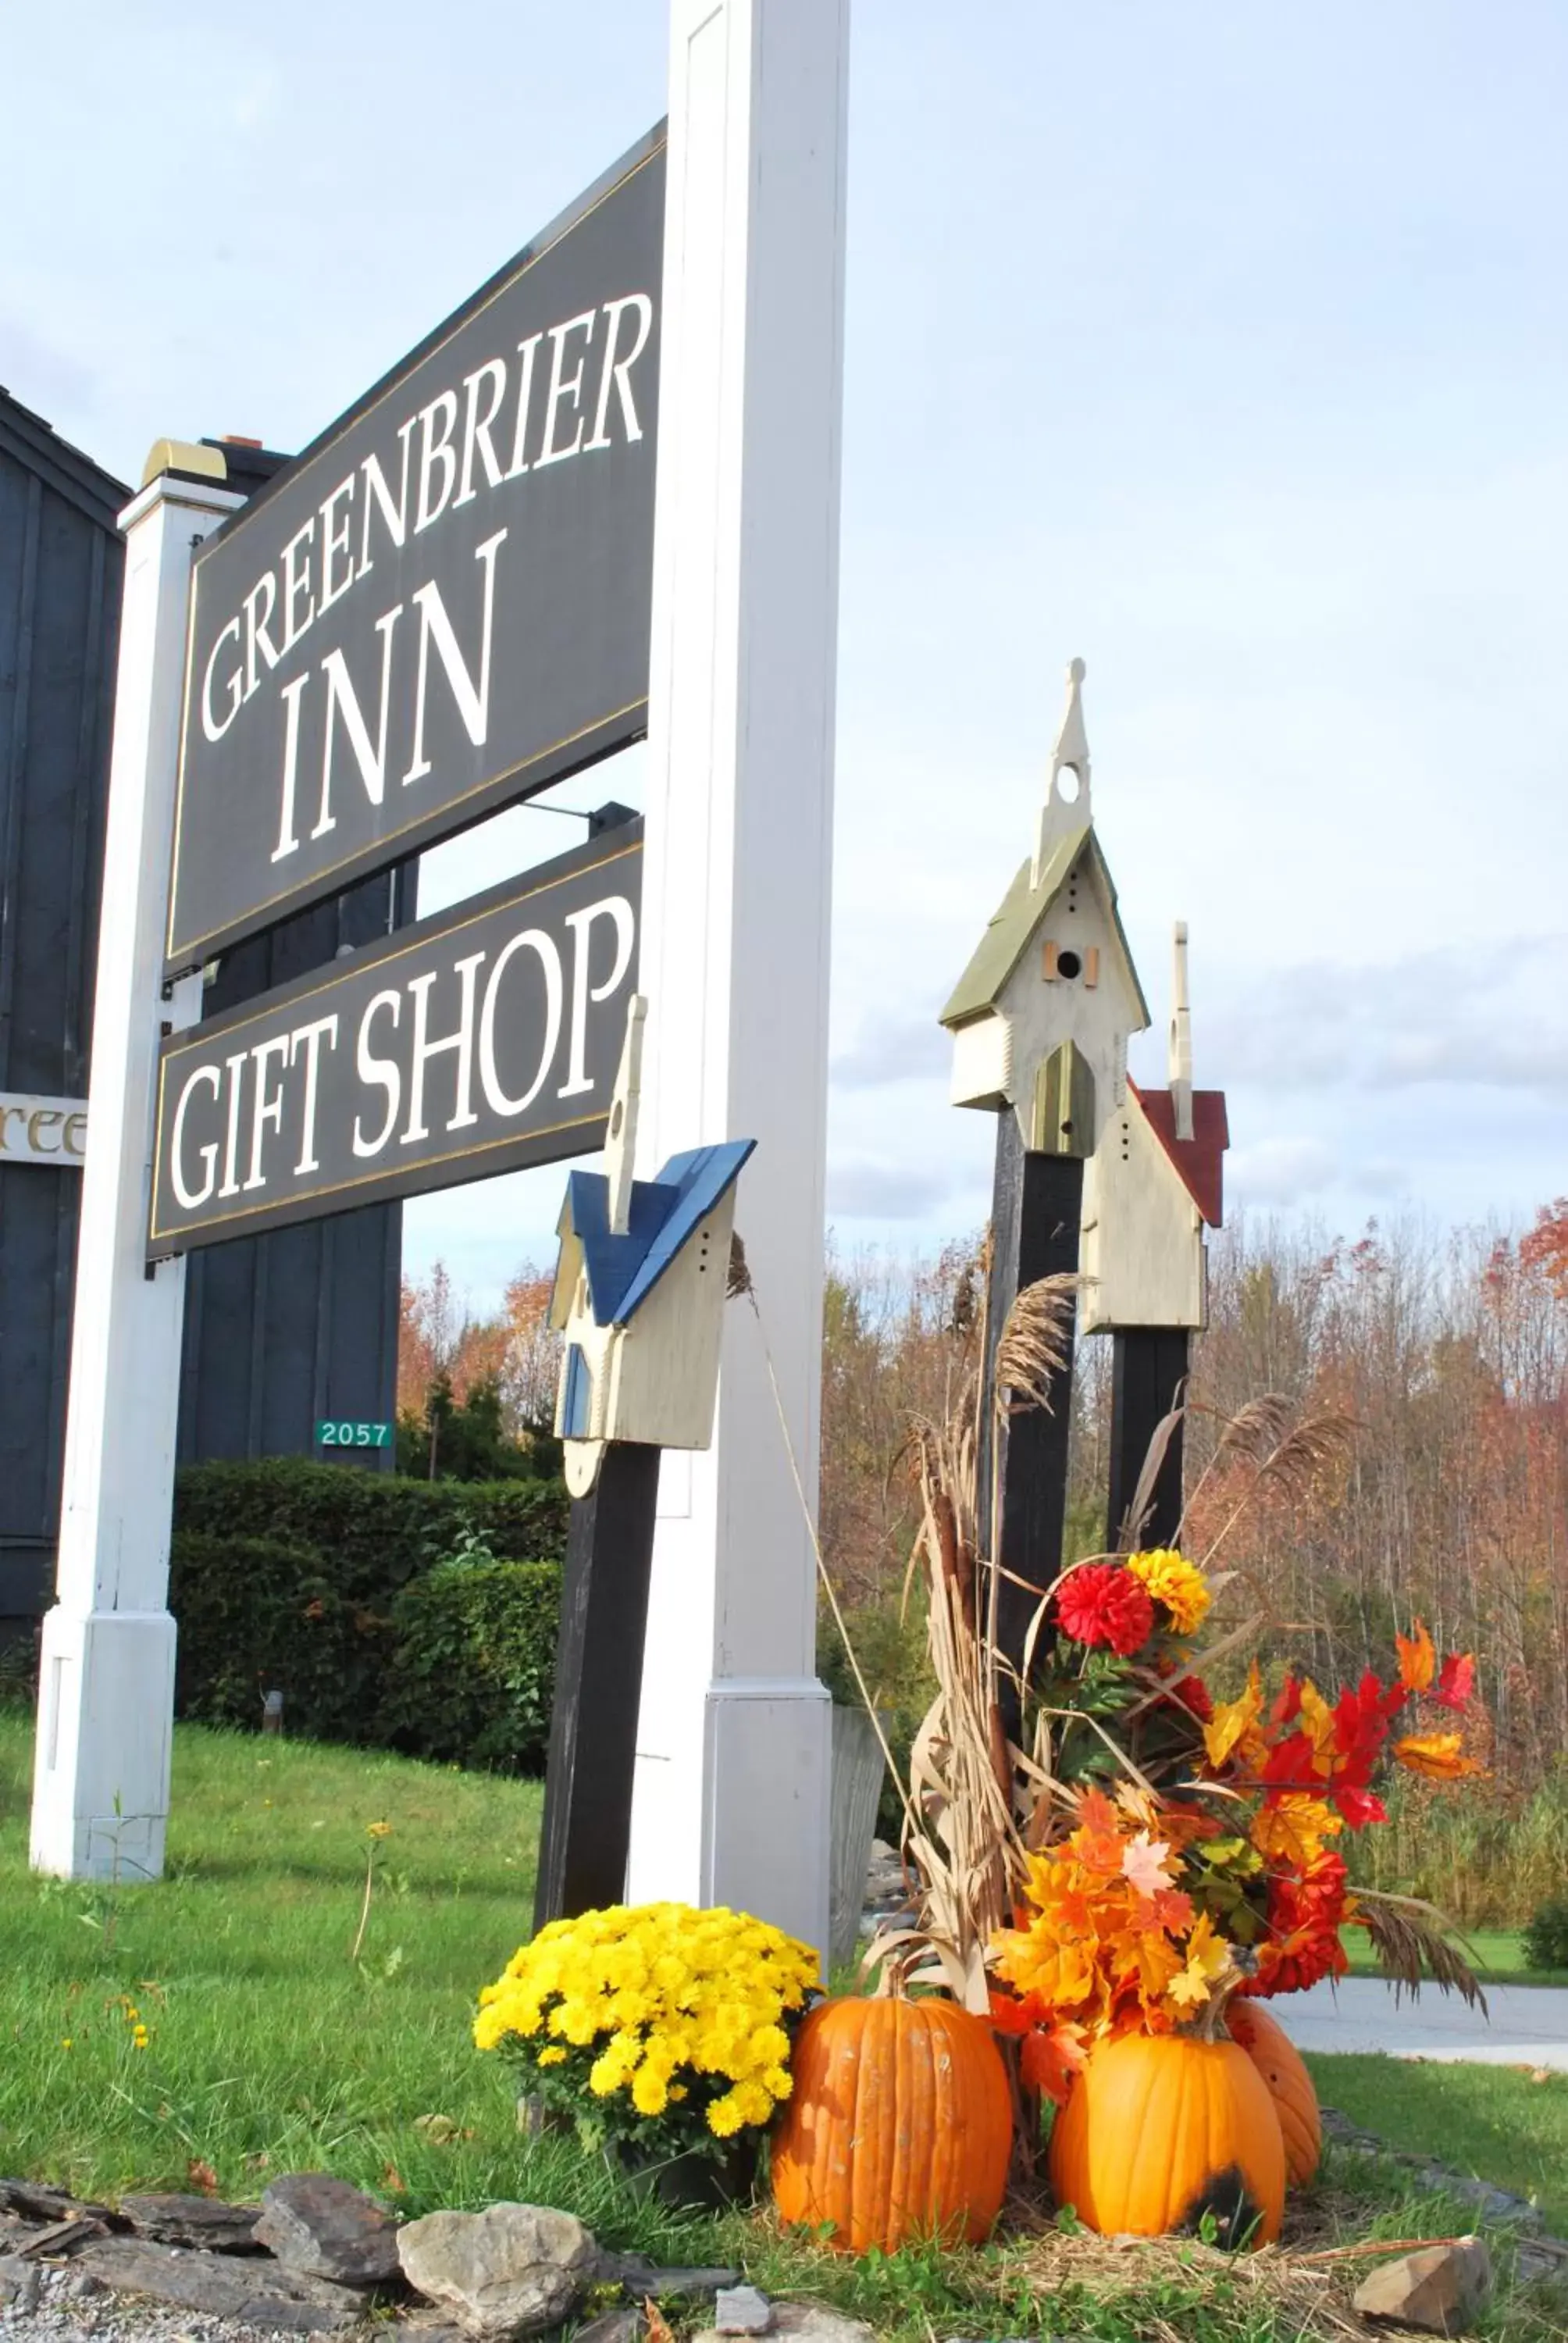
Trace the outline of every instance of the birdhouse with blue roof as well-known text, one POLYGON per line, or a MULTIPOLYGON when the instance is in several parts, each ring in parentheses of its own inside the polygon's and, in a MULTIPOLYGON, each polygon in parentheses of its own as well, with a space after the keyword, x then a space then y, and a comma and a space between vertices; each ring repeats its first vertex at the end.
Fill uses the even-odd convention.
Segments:
POLYGON ((707 1448, 712 1439, 724 1302, 728 1292, 738 1178, 756 1142, 743 1139, 695 1149, 670 1158, 651 1181, 633 1177, 641 1039, 647 1003, 636 997, 629 1006, 627 1043, 610 1112, 604 1173, 571 1172, 558 1231, 560 1243, 549 1321, 565 1337, 555 1427, 564 1444, 568 1490, 578 1498, 592 1491, 605 1443, 620 1442, 688 1450, 707 1448))
POLYGON ((1119 914, 1116 890, 1092 824, 1090 758, 1081 702, 1084 661, 1075 659, 1068 670, 1068 702, 1055 747, 1033 854, 1020 868, 940 1019, 953 1037, 951 1102, 1018 1114, 1026 1151, 1088 1159, 1125 1097, 1127 1038, 1151 1021, 1119 914))

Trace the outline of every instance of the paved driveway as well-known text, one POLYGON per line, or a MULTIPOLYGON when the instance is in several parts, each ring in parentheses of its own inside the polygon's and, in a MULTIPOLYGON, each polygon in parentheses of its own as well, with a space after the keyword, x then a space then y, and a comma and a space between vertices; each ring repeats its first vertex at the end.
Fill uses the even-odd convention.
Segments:
POLYGON ((1354 1977, 1274 1998, 1266 2005, 1301 2050, 1319 2052, 1385 2052, 1394 2056, 1553 2068, 1568 2073, 1568 1988, 1491 1986, 1485 1988, 1490 2016, 1467 2007, 1458 1996, 1424 1986, 1417 2001, 1403 1995, 1396 2006, 1393 1988, 1381 1980, 1354 1977))

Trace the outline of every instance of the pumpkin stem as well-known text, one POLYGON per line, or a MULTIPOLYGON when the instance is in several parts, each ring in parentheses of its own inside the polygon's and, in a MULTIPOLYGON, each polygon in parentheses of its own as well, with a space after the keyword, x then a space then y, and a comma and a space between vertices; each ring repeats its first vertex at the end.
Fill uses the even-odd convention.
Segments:
POLYGON ((1245 1947, 1232 1947, 1231 1966, 1214 1986, 1206 2002, 1195 2012, 1191 2022, 1177 2030, 1195 2040, 1211 2043, 1228 2039, 1228 2010, 1230 2003, 1249 1975, 1255 1971, 1256 1960, 1245 1947))

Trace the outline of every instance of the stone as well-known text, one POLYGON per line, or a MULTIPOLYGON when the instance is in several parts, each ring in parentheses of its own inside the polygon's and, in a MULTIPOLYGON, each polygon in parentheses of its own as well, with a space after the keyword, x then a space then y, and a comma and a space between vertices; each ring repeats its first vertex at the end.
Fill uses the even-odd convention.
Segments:
POLYGON ((591 2234, 575 2217, 554 2208, 502 2202, 477 2214, 438 2212, 407 2223, 396 2233, 401 2269, 417 2292, 454 2310, 464 2330, 487 2343, 544 2331, 571 2317, 598 2277, 601 2258, 591 2234))
POLYGON ((69 2217, 30 2230, 15 2248, 17 2257, 24 2258, 66 2258, 89 2240, 107 2234, 106 2224, 95 2217, 84 2215, 69 2217))
POLYGON ((66 2273, 62 2291, 63 2299, 71 2302, 82 2302, 103 2297, 108 2292, 103 2282, 85 2270, 78 2268, 66 2273))
POLYGON ((572 2343, 643 2343, 647 2332, 645 2316, 640 2307, 627 2305, 611 2310, 576 2329, 572 2343))
POLYGON ((1363 2316, 1385 2319, 1441 2336, 1462 2335, 1491 2292, 1493 2272, 1486 2247, 1478 2237, 1470 2237, 1451 2244, 1433 2246, 1402 2256, 1379 2267, 1355 2289, 1352 2307, 1363 2316))
POLYGON ((190 2252, 140 2238, 114 2237, 85 2247, 75 2265, 114 2292, 149 2298, 178 2308, 295 2334, 333 2332, 356 2323, 363 2316, 364 2296, 356 2290, 291 2274, 269 2261, 190 2252))
POLYGON ((0 2307, 29 2317, 37 2310, 42 2287, 41 2272, 35 2265, 13 2256, 0 2258, 0 2307))
MULTIPOLYGON (((771 2305, 773 2318, 772 2336, 799 2338, 799 2343, 877 2343, 872 2327, 817 2305, 778 2302, 771 2305)), ((701 2331, 692 2338, 692 2343, 726 2343, 719 2330, 716 2328, 701 2331)))
POLYGON ((771 2304, 757 2288, 747 2285, 719 2290, 715 2306, 714 2327, 720 2335, 760 2336, 769 2334, 774 2326, 771 2304))
POLYGON ((384 2207, 349 2184, 322 2173, 281 2176, 264 2191, 253 2234, 291 2273, 368 2288, 392 2283, 399 2276, 397 2220, 384 2207))
POLYGON ((135 2234, 166 2244, 223 2253, 257 2252, 261 2247, 255 2232, 260 2208, 256 2205, 238 2206, 203 2197, 173 2193, 133 2193, 122 2198, 119 2212, 135 2234))
POLYGON ((600 2249, 596 2273, 597 2282, 622 2286, 639 2299, 715 2291, 737 2286, 740 2274, 733 2268, 690 2267, 662 2268, 639 2256, 600 2249))

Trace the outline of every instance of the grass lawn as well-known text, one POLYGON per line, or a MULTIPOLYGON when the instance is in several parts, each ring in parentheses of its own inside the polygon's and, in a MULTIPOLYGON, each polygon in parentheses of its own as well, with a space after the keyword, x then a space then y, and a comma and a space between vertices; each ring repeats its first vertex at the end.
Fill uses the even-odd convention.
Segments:
MULTIPOLYGON (((1466 1933, 1462 1940, 1473 1956, 1477 1972, 1483 1983, 1568 1986, 1568 1969, 1534 1970, 1528 1968, 1523 1958, 1522 1931, 1477 1930, 1466 1933)), ((1343 1931, 1343 1941, 1351 1960, 1351 1974, 1361 1976, 1377 1976, 1382 1974, 1363 1930, 1350 1926, 1343 1931)))
MULTIPOLYGON (((1286 2271, 1277 2257, 1234 2263, 1176 2240, 1119 2250, 1040 2225, 984 2250, 848 2259, 780 2233, 769 2216, 673 2217, 569 2140, 519 2136, 506 2067, 472 2049, 468 2028, 478 1986, 497 1975, 529 1926, 539 1787, 306 1744, 178 1728, 167 1879, 156 1888, 90 1889, 39 1880, 26 1867, 32 1719, 0 1708, 0 2167, 113 2199, 126 2189, 216 2185, 223 2194, 254 2198, 277 2171, 325 2167, 388 2197, 407 2213, 518 2197, 575 2209, 605 2242, 670 2261, 733 2262, 771 2292, 813 2296, 859 2313, 890 2343, 1060 2332, 1109 2343, 1178 2334, 1188 2343, 1301 2343, 1344 2331, 1317 2317, 1326 2269, 1286 2271), (352 1959, 370 1851, 377 1867, 364 1944, 352 1959)), ((1409 2137, 1400 2109, 1449 2156, 1513 2187, 1562 2189, 1568 2172, 1568 2086, 1524 2092, 1517 2117, 1498 2088, 1523 2078, 1463 2070, 1318 2060, 1332 2102, 1390 2137, 1409 2137), (1474 2131, 1427 2094, 1458 2075, 1471 2079, 1474 2131)), ((1345 2159, 1295 2202, 1296 2241, 1325 2248, 1343 2238, 1451 2234, 1471 2224, 1465 2210, 1345 2159)), ((1568 2335, 1568 2305, 1505 2292, 1483 2332, 1513 2343, 1568 2335)))
POLYGON ((1538 2082, 1526 2072, 1506 2066, 1313 2054, 1306 2060, 1322 2099, 1394 2147, 1434 2157, 1450 2169, 1478 2177, 1537 2201, 1550 2233, 1568 2238, 1568 2075, 1555 2073, 1538 2082))

